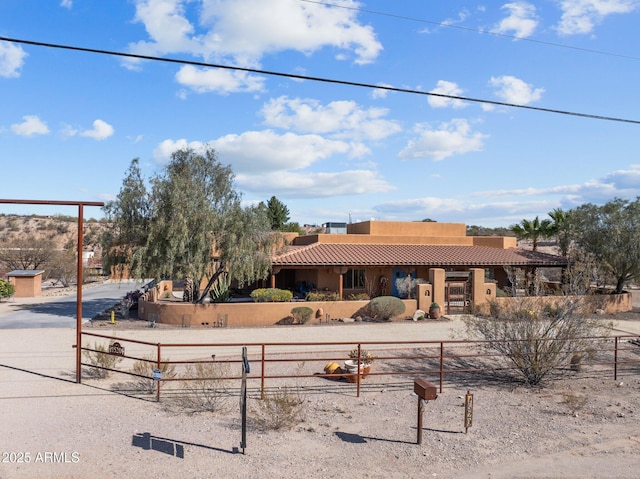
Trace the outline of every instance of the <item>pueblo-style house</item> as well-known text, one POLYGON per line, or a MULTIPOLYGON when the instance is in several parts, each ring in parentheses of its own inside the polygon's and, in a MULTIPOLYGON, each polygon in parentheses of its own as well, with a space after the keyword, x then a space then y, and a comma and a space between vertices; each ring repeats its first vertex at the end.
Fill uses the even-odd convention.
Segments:
MULTIPOLYGON (((567 261, 563 257, 517 248, 516 237, 467 236, 464 223, 365 221, 346 225, 346 234, 317 234, 292 237, 289 246, 272 258, 271 287, 289 289, 299 294, 312 290, 337 292, 340 298, 347 299, 351 294, 366 293, 371 296, 390 295, 402 297, 397 280, 403 278, 421 279, 433 285, 433 297, 451 306, 454 294, 465 306, 473 302, 474 281, 481 288, 493 283, 498 288, 509 286, 508 268, 521 268, 526 274, 537 268, 566 267, 567 261), (473 280, 473 274, 485 277, 473 280)), ((495 286, 491 295, 495 296, 495 286)))

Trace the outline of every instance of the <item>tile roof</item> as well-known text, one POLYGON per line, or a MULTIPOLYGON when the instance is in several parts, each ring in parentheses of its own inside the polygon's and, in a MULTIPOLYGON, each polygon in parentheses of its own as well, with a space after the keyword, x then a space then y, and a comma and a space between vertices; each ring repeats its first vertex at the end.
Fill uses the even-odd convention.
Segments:
POLYGON ((331 244, 316 243, 305 246, 289 246, 284 253, 274 256, 272 262, 274 266, 414 266, 498 266, 502 265, 527 266, 562 266, 567 264, 567 260, 559 256, 515 248, 503 249, 481 246, 431 245, 409 244, 331 244))

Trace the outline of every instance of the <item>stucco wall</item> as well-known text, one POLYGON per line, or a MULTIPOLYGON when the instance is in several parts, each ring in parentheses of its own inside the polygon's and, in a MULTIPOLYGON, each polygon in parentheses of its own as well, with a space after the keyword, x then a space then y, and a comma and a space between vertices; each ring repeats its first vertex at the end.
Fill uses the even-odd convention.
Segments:
POLYGON ((15 289, 14 297, 18 298, 37 297, 42 296, 42 273, 32 276, 9 276, 9 282, 13 284, 15 289))
MULTIPOLYGON (((597 310, 601 310, 608 314, 614 314, 620 312, 632 311, 632 294, 626 292, 619 294, 614 294, 598 295, 583 297, 575 297, 580 301, 589 301, 589 308, 593 313, 597 310)), ((538 298, 543 304, 547 303, 552 305, 558 302, 559 297, 555 296, 546 296, 538 298)), ((511 297, 496 298, 497 304, 505 304, 516 299, 511 297)))
MULTIPOLYGON (((321 320, 326 323, 328 313, 330 321, 345 317, 351 317, 369 301, 290 302, 282 303, 234 303, 196 304, 176 302, 152 302, 140 300, 138 312, 139 317, 144 320, 155 320, 161 323, 186 326, 235 327, 260 326, 270 326, 289 316, 293 307, 306 306, 314 309, 314 315, 309 323, 320 323, 320 318, 316 318, 317 311, 321 308, 321 320)), ((411 317, 416 309, 417 300, 403 300, 407 310, 402 317, 411 317)))
POLYGON ((373 235, 415 236, 446 236, 450 237, 461 236, 466 236, 466 225, 462 223, 417 222, 368 221, 363 222, 348 224, 347 228, 348 234, 373 235))

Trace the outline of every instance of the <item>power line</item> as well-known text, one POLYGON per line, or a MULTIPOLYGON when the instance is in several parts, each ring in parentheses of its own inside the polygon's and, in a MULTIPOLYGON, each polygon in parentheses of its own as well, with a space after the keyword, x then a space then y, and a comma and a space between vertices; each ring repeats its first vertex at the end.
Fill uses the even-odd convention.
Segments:
POLYGON ((157 61, 187 65, 230 70, 296 79, 358 87, 429 96, 500 106, 559 114, 586 118, 636 124, 640 124, 640 120, 636 120, 547 108, 516 104, 491 100, 459 96, 381 85, 311 76, 264 70, 259 69, 186 60, 112 51, 82 47, 11 38, 0 36, 0 41, 4 41, 28 45, 108 55, 143 60, 157 61))
POLYGON ((640 57, 599 50, 580 47, 526 37, 496 32, 482 30, 474 28, 427 20, 412 17, 365 9, 315 0, 299 0, 299 1, 338 8, 357 11, 365 13, 421 23, 473 32, 483 34, 540 44, 585 52, 635 60, 640 60, 640 57))

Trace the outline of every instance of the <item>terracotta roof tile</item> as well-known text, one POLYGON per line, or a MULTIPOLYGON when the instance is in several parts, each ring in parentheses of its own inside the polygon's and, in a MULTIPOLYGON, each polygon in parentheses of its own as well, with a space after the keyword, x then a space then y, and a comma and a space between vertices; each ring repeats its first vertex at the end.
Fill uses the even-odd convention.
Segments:
POLYGON ((526 266, 562 266, 567 264, 567 260, 559 256, 513 248, 503 249, 480 246, 376 244, 329 244, 316 243, 306 246, 290 246, 287 251, 273 258, 273 266, 376 266, 407 265, 440 266, 490 266, 503 265, 526 266))

